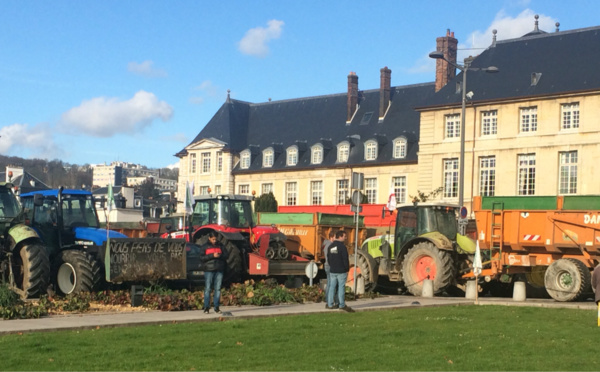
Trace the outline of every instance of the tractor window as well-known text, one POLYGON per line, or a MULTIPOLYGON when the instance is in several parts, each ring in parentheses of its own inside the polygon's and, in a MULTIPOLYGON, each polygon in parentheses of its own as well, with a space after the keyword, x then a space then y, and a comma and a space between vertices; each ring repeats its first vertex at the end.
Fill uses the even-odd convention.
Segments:
POLYGON ((437 207, 433 208, 429 207, 420 209, 418 224, 420 229, 419 233, 424 234, 432 232, 439 232, 452 240, 456 239, 457 227, 456 216, 456 212, 455 208, 443 207, 437 207))
POLYGON ((17 216, 20 212, 21 208, 17 200, 10 190, 6 188, 2 188, 0 192, 0 218, 13 218, 17 216))
MULTIPOLYGON (((209 224, 210 205, 210 201, 200 201, 195 204, 193 213, 192 224, 195 226, 203 226, 209 224)), ((216 214, 214 218, 216 219, 216 214)))
POLYGON ((415 208, 411 207, 406 208, 402 208, 398 210, 397 220, 396 227, 397 225, 396 240, 397 247, 401 247, 405 243, 411 239, 417 236, 417 214, 415 208))
POLYGON ((62 203, 62 209, 63 225, 66 227, 98 227, 98 222, 94 207, 91 198, 65 198, 62 203))
POLYGON ((34 207, 35 209, 34 219, 34 223, 38 225, 55 225, 57 221, 56 203, 56 199, 44 199, 42 206, 38 206, 34 207))

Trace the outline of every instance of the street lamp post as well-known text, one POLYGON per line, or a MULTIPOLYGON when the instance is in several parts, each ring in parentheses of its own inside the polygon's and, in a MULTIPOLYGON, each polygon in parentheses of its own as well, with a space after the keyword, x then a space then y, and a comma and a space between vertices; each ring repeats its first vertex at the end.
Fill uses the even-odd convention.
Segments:
MULTIPOLYGON (((460 128, 460 147, 459 170, 459 188, 458 192, 459 198, 459 206, 464 207, 464 172, 465 142, 466 104, 467 94, 466 89, 467 75, 467 71, 479 71, 479 70, 491 73, 495 73, 499 71, 497 67, 491 66, 484 68, 470 68, 472 58, 465 58, 463 67, 445 58, 441 51, 436 51, 429 54, 429 57, 435 59, 441 59, 463 72, 462 87, 461 125, 460 128)), ((464 225, 460 227, 464 230, 464 225)), ((464 235, 464 231, 460 232, 464 235)))

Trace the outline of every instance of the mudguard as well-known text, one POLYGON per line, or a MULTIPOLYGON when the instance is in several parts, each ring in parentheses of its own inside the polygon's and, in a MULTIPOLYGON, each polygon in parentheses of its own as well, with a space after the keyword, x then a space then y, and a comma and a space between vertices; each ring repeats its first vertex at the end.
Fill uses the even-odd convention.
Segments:
MULTIPOLYGON (((107 236, 107 230, 103 229, 86 227, 75 227, 74 230, 75 239, 77 240, 92 241, 95 245, 100 246, 104 244, 106 240, 107 236)), ((127 238, 127 236, 123 234, 116 231, 109 230, 109 234, 110 238, 127 238)))
MULTIPOLYGON (((32 238, 36 239, 40 239, 39 234, 31 227, 23 224, 19 224, 14 226, 10 228, 8 233, 9 235, 15 243, 15 247, 21 242, 32 238)), ((14 247, 9 248, 13 249, 14 247)))

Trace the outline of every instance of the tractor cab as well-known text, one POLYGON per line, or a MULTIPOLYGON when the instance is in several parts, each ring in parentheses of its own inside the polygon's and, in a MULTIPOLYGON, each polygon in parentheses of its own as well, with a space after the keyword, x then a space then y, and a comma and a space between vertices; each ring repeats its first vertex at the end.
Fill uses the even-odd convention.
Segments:
POLYGON ((21 207, 17 199, 13 193, 11 188, 12 184, 5 184, 0 187, 0 220, 5 221, 5 220, 9 221, 15 218, 19 215, 21 211, 21 207))
POLYGON ((255 226, 251 202, 253 198, 239 195, 219 195, 215 197, 207 196, 199 196, 195 198, 195 202, 192 220, 192 226, 202 226, 216 224, 238 229, 247 229, 255 226))
POLYGON ((438 233, 444 236, 451 242, 455 242, 457 237, 457 219, 458 207, 453 205, 428 203, 419 203, 417 204, 405 205, 398 208, 395 238, 395 245, 398 249, 417 237, 434 233, 438 233))

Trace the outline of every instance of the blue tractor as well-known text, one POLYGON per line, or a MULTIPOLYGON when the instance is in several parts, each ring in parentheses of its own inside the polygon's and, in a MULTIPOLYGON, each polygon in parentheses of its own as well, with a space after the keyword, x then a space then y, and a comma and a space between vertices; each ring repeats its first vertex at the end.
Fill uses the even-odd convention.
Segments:
POLYGON ((51 283, 59 294, 67 294, 85 291, 95 291, 101 289, 107 281, 120 282, 143 280, 168 276, 168 270, 176 279, 185 278, 185 241, 171 241, 167 247, 163 239, 129 238, 124 234, 100 227, 99 219, 95 205, 96 201, 89 191, 58 188, 50 190, 37 191, 21 195, 21 200, 32 227, 37 231, 48 248, 48 253, 51 267, 50 274, 51 283), (174 268, 165 266, 174 260, 175 264, 174 268), (34 202, 41 197, 42 202, 34 202), (106 244, 110 238, 110 247, 106 244), (179 268, 180 263, 184 268, 179 268))

